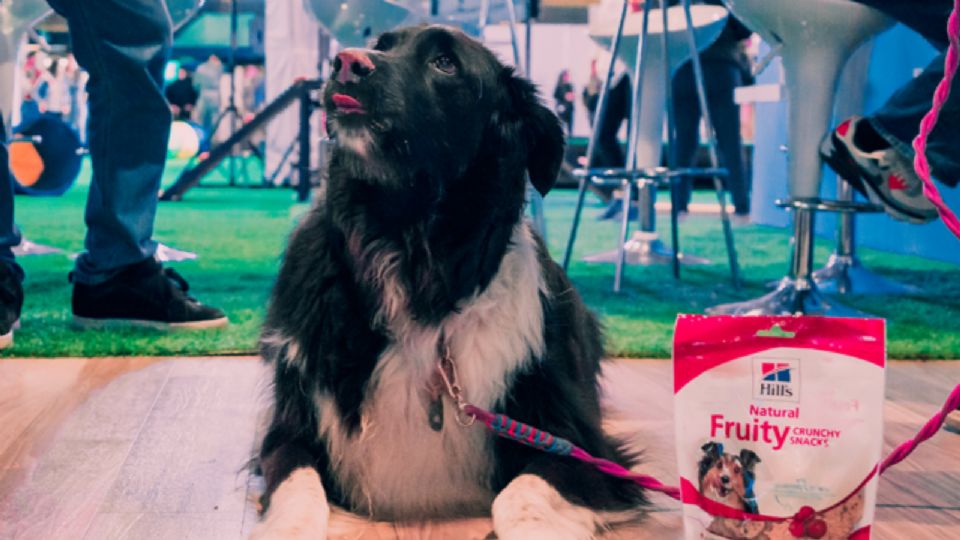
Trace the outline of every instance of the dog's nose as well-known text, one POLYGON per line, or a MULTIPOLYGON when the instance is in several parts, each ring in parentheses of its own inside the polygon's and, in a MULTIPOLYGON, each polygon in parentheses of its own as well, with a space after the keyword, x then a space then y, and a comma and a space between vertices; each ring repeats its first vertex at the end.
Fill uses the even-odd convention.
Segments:
POLYGON ((336 56, 333 66, 333 74, 337 81, 342 83, 351 82, 357 82, 366 77, 376 69, 372 61, 366 53, 359 49, 345 49, 336 56))
POLYGON ((726 484, 730 482, 730 477, 725 475, 720 477, 720 479, 722 483, 726 484))

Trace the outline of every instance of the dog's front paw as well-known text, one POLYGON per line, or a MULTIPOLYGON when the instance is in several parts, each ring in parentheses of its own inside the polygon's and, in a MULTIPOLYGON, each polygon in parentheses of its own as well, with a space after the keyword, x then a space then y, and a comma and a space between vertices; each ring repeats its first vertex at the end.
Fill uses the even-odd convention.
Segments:
POLYGON ((301 468, 296 470, 278 486, 271 496, 269 508, 262 521, 254 528, 249 540, 326 540, 330 509, 317 471, 311 468, 301 468))
POLYGON ((600 519, 594 511, 568 502, 558 491, 540 477, 529 474, 523 474, 514 479, 494 500, 492 511, 494 530, 499 540, 588 540, 594 538, 600 519))

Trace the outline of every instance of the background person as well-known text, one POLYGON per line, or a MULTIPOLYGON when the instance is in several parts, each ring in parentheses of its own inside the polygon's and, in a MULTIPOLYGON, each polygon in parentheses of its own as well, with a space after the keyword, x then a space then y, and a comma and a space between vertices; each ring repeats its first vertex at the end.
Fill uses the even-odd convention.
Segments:
MULTIPOLYGON (((729 171, 725 182, 734 204, 736 217, 746 218, 750 211, 750 181, 745 172, 741 135, 740 108, 734 101, 734 91, 737 86, 753 84, 750 62, 742 42, 753 33, 731 15, 717 40, 700 54, 707 104, 716 134, 720 165, 729 171)), ((700 145, 700 122, 702 115, 691 60, 677 70, 672 82, 672 92, 675 114, 676 137, 673 162, 677 168, 693 167, 700 145)), ((677 186, 674 203, 681 214, 687 212, 692 192, 692 178, 684 177, 677 186)), ((706 0, 706 4, 722 5, 721 0, 706 0)))
POLYGON ((568 137, 572 135, 573 131, 574 106, 575 100, 574 88, 571 82, 570 77, 569 70, 564 69, 559 74, 553 95, 555 102, 555 111, 563 126, 568 137))
POLYGON ((178 79, 167 86, 164 92, 166 98, 169 103, 175 119, 185 121, 191 120, 193 112, 199 96, 194 84, 193 78, 186 68, 181 67, 178 71, 178 79))

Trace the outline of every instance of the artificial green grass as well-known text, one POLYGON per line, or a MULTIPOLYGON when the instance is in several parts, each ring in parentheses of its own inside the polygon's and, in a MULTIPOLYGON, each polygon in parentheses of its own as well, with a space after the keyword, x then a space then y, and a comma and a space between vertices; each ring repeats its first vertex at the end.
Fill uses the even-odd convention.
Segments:
MULTIPOLYGON (((28 274, 22 328, 15 334, 15 346, 2 354, 10 356, 194 355, 252 353, 286 236, 307 205, 295 204, 292 191, 279 189, 197 188, 179 203, 161 203, 156 223, 155 239, 181 249, 198 252, 199 260, 172 264, 190 281, 192 293, 205 302, 225 309, 232 322, 226 329, 168 333, 146 330, 77 331, 70 328, 70 287, 66 279, 73 262, 61 255, 31 256, 20 260, 28 274)), ((591 198, 584 216, 570 275, 590 306, 603 316, 610 353, 617 356, 669 357, 673 320, 678 313, 697 313, 714 304, 754 297, 765 292, 764 283, 781 277, 786 268, 788 234, 780 229, 752 226, 735 229, 745 286, 740 292, 731 288, 718 218, 692 217, 681 225, 681 240, 685 251, 712 259, 713 265, 684 268, 680 282, 672 279, 669 267, 627 267, 622 294, 611 293, 613 266, 579 262, 580 255, 614 248, 617 224, 594 220, 602 205, 591 198)), ((889 353, 894 358, 960 358, 960 274, 956 265, 862 249, 861 257, 868 267, 923 288, 923 294, 910 297, 845 297, 846 304, 888 319, 889 353)), ((88 187, 81 182, 61 198, 17 197, 17 220, 27 238, 74 253, 83 249, 83 207, 88 187)), ((574 193, 558 190, 547 197, 548 239, 553 255, 561 257, 574 206, 574 193)), ((822 264, 830 253, 831 242, 819 241, 816 260, 822 264)), ((171 162, 164 183, 171 183, 184 164, 171 162)), ((85 165, 82 179, 90 174, 85 165)), ((213 173, 212 182, 222 181, 213 173)))

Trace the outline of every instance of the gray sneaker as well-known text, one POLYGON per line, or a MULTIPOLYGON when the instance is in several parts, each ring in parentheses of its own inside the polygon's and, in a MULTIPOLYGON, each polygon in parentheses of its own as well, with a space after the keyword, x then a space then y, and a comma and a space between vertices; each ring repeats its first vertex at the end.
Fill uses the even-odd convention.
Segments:
POLYGON ((923 194, 921 180, 915 173, 911 160, 891 147, 870 152, 860 149, 854 142, 855 133, 862 118, 854 116, 844 121, 824 138, 820 147, 821 157, 832 169, 872 202, 882 206, 888 215, 898 220, 918 224, 931 222, 939 217, 936 208, 923 194))

